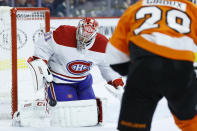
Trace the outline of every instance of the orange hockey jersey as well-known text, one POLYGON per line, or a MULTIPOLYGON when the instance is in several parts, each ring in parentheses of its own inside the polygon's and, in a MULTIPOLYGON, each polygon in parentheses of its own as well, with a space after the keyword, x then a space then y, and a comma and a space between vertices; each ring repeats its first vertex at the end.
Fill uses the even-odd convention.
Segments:
POLYGON ((171 59, 180 60, 193 61, 195 60, 195 56, 194 52, 197 52, 197 45, 196 47, 197 39, 197 6, 194 4, 186 0, 141 0, 128 8, 122 16, 119 21, 114 33, 110 39, 110 43, 107 48, 108 52, 113 54, 113 51, 119 52, 120 56, 119 57, 120 62, 125 60, 120 58, 122 56, 127 59, 124 55, 128 56, 129 59, 129 54, 131 50, 128 49, 129 45, 130 40, 131 41, 138 46, 155 54, 161 56, 171 59))

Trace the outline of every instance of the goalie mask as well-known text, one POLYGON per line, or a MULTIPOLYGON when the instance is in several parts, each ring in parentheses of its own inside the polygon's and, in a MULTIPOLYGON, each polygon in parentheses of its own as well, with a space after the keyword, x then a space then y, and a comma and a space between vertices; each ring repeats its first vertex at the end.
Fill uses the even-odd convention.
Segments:
POLYGON ((98 30, 98 23, 95 19, 91 18, 85 18, 81 20, 80 20, 78 25, 76 33, 77 45, 77 49, 81 51, 81 50, 85 50, 90 49, 93 45, 95 41, 98 30))

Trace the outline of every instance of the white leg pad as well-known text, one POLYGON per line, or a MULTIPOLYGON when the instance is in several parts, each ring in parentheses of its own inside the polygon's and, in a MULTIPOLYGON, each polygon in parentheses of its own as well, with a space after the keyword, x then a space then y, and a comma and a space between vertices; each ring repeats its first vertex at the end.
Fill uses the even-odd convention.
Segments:
POLYGON ((51 123, 52 126, 70 127, 89 126, 93 126, 98 124, 98 113, 96 100, 92 100, 94 99, 90 100, 84 100, 74 101, 62 102, 58 102, 56 106, 52 108, 51 112, 50 112, 52 116, 51 123))
POLYGON ((54 107, 50 107, 47 103, 46 101, 41 101, 41 100, 29 102, 30 103, 24 104, 19 109, 19 111, 20 115, 15 114, 15 116, 13 120, 13 126, 37 127, 71 127, 90 126, 94 126, 98 124, 99 123, 100 125, 103 121, 103 115, 106 114, 105 107, 106 109, 106 102, 107 100, 103 98, 100 98, 102 107, 102 112, 99 108, 98 104, 95 99, 87 100, 68 101, 64 102, 58 102, 56 106, 54 107), (102 120, 102 121, 99 121, 99 116, 101 116, 102 120))
POLYGON ((45 101, 35 101, 25 104, 21 107, 20 107, 19 111, 20 115, 16 116, 15 117, 17 118, 13 118, 13 123, 16 123, 14 122, 19 121, 20 125, 18 126, 33 127, 50 127, 50 117, 47 107, 47 102, 45 101))

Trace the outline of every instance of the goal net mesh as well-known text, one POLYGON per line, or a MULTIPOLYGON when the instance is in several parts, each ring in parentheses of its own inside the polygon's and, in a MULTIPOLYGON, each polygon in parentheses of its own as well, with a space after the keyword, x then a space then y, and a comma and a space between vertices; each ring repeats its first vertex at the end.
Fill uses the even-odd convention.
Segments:
POLYGON ((35 98, 35 95, 33 86, 31 73, 27 66, 26 62, 29 57, 33 55, 34 49, 34 42, 40 37, 42 33, 48 30, 49 26, 49 16, 46 14, 49 14, 48 9, 40 8, 18 8, 4 7, 0 7, 0 48, 0 119, 11 119, 13 111, 13 107, 19 107, 19 105, 25 101, 32 100, 35 98), (18 97, 17 98, 16 102, 12 102, 14 97, 18 97), (16 70, 17 74, 15 75, 12 70, 16 70), (16 46, 18 50, 13 50, 14 46, 16 46), (17 86, 17 90, 12 88, 17 86), (13 81, 14 78, 18 81, 13 81), (17 68, 13 68, 14 65, 17 68), (16 59, 15 61, 12 59, 16 59))

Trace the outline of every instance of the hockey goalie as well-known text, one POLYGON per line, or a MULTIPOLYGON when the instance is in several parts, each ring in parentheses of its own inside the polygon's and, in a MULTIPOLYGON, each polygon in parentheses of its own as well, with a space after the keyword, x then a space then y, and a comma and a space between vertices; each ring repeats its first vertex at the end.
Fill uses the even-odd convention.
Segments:
POLYGON ((20 111, 14 114, 14 120, 20 122, 20 126, 32 126, 32 124, 43 124, 43 120, 48 121, 48 126, 61 126, 66 127, 71 126, 93 126, 103 122, 103 107, 104 105, 102 99, 96 97, 92 87, 93 79, 90 71, 94 65, 97 65, 100 70, 102 76, 106 81, 110 85, 116 90, 123 87, 124 83, 120 75, 113 71, 105 59, 105 52, 108 39, 103 35, 98 32, 98 22, 92 18, 84 18, 79 21, 78 26, 61 25, 55 31, 44 33, 42 37, 35 43, 35 48, 34 55, 27 60, 28 64, 33 76, 35 90, 39 91, 44 88, 46 89, 46 100, 37 100, 23 106, 20 111), (37 119, 41 120, 40 123, 37 119))

